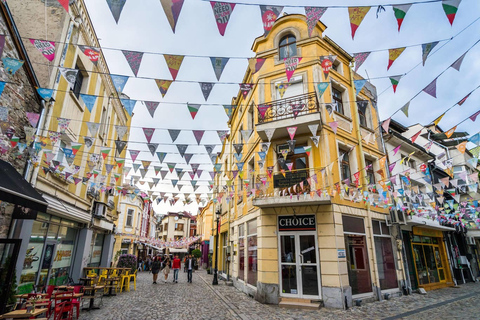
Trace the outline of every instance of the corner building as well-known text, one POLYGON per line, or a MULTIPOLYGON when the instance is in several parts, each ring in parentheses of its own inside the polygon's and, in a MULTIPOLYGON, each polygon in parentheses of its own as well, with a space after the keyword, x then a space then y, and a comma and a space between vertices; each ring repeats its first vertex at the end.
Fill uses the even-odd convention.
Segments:
POLYGON ((235 286, 264 304, 293 304, 322 302, 325 307, 344 308, 356 300, 381 300, 385 293, 398 294, 403 284, 401 246, 391 236, 385 221, 388 210, 383 208, 383 201, 368 191, 383 186, 387 175, 376 106, 376 89, 368 81, 357 95, 353 80, 362 80, 351 68, 353 58, 323 33, 327 26, 318 21, 309 38, 305 15, 285 15, 278 19, 267 36, 257 37, 252 47, 257 59, 266 59, 258 73, 249 67, 242 83, 253 83, 254 87, 245 98, 241 92, 231 101, 235 108, 229 122, 231 133, 217 161, 223 168, 216 176, 213 212, 221 214, 218 241, 220 275, 231 279, 235 286), (284 59, 289 57, 302 57, 284 93, 281 84, 287 83, 284 59), (320 57, 336 56, 328 76, 324 74, 320 57), (294 147, 288 132, 288 127, 296 127, 294 147), (329 82, 326 90, 322 95, 317 86, 321 82, 329 82), (357 109, 358 101, 367 101, 368 107, 357 109), (258 106, 269 106, 263 117, 260 113, 258 106), (319 136, 318 147, 312 140, 311 136, 319 136), (311 132, 312 125, 318 125, 316 133, 311 132), (271 141, 268 150, 264 143, 271 141), (338 124, 336 132, 331 128, 338 124), (262 151, 267 152, 262 160, 262 151))

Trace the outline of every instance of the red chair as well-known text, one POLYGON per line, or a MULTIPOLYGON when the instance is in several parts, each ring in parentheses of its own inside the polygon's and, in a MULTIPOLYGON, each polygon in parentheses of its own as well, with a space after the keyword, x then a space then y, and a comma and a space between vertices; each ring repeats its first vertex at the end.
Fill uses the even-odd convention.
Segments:
POLYGON ((57 306, 56 304, 55 309, 55 311, 54 320, 71 320, 73 317, 73 309, 71 303, 67 301, 61 303, 57 306), (57 313, 57 309, 58 307, 58 311, 57 313))
POLYGON ((55 320, 59 319, 63 320, 64 319, 72 320, 73 318, 73 291, 69 291, 69 292, 55 294, 54 298, 55 302, 54 311, 54 318, 55 320))
MULTIPOLYGON (((76 310, 76 317, 78 320, 80 312, 81 298, 74 298, 72 301, 72 303, 76 310)), ((74 293, 83 293, 83 286, 74 286, 74 293)))
POLYGON ((51 299, 51 297, 55 289, 55 286, 53 285, 48 285, 47 288, 46 292, 47 294, 47 298, 50 299, 51 299))

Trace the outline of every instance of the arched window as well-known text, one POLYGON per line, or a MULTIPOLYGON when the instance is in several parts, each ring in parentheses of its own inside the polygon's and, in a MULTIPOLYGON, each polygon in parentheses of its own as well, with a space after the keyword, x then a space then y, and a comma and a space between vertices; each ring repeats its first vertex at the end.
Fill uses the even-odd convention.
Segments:
POLYGON ((296 56, 297 52, 296 41, 296 37, 290 34, 281 38, 280 42, 279 43, 279 58, 282 59, 291 57, 296 56))

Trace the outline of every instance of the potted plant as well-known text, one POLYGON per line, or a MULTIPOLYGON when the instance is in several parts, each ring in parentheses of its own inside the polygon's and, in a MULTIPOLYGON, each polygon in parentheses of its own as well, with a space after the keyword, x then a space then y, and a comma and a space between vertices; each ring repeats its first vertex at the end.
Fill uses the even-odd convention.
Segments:
POLYGON ((211 270, 210 267, 207 267, 206 272, 207 270, 207 274, 211 274, 211 270))
POLYGON ((137 258, 135 255, 129 254, 122 254, 118 259, 117 267, 120 268, 129 268, 131 269, 131 273, 134 273, 138 266, 137 265, 137 258))
MULTIPOLYGON (((192 252, 192 256, 194 257, 196 261, 201 257, 201 251, 198 249, 194 249, 192 252)), ((197 270, 198 270, 198 263, 194 264, 194 269, 197 270)))

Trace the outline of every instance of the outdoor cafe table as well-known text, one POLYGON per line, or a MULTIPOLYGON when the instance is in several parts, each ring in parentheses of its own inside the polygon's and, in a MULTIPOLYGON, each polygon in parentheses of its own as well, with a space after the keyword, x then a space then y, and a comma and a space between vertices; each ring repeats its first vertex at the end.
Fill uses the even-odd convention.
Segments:
MULTIPOLYGON (((29 295, 28 293, 24 294, 16 295, 13 297, 23 299, 27 299, 29 295)), ((43 297, 47 296, 49 294, 43 293, 38 293, 35 295, 39 295, 43 297)))
POLYGON ((116 296, 116 293, 113 293, 113 288, 115 288, 120 280, 120 278, 118 277, 113 277, 105 279, 106 287, 107 287, 109 291, 108 294, 104 294, 104 296, 116 296))
POLYGON ((85 286, 84 289, 84 294, 83 298, 88 299, 90 299, 89 306, 81 309, 89 311, 95 309, 100 309, 99 307, 95 307, 94 305, 95 295, 96 291, 99 290, 104 289, 105 286, 101 285, 97 286, 85 286), (85 294, 85 292, 90 292, 87 294, 85 294))
POLYGON ((18 319, 23 319, 31 317, 36 317, 42 314, 47 312, 49 310, 46 308, 36 308, 34 312, 32 313, 24 309, 22 310, 17 310, 4 314, 0 316, 0 319, 11 319, 9 318, 18 319))

